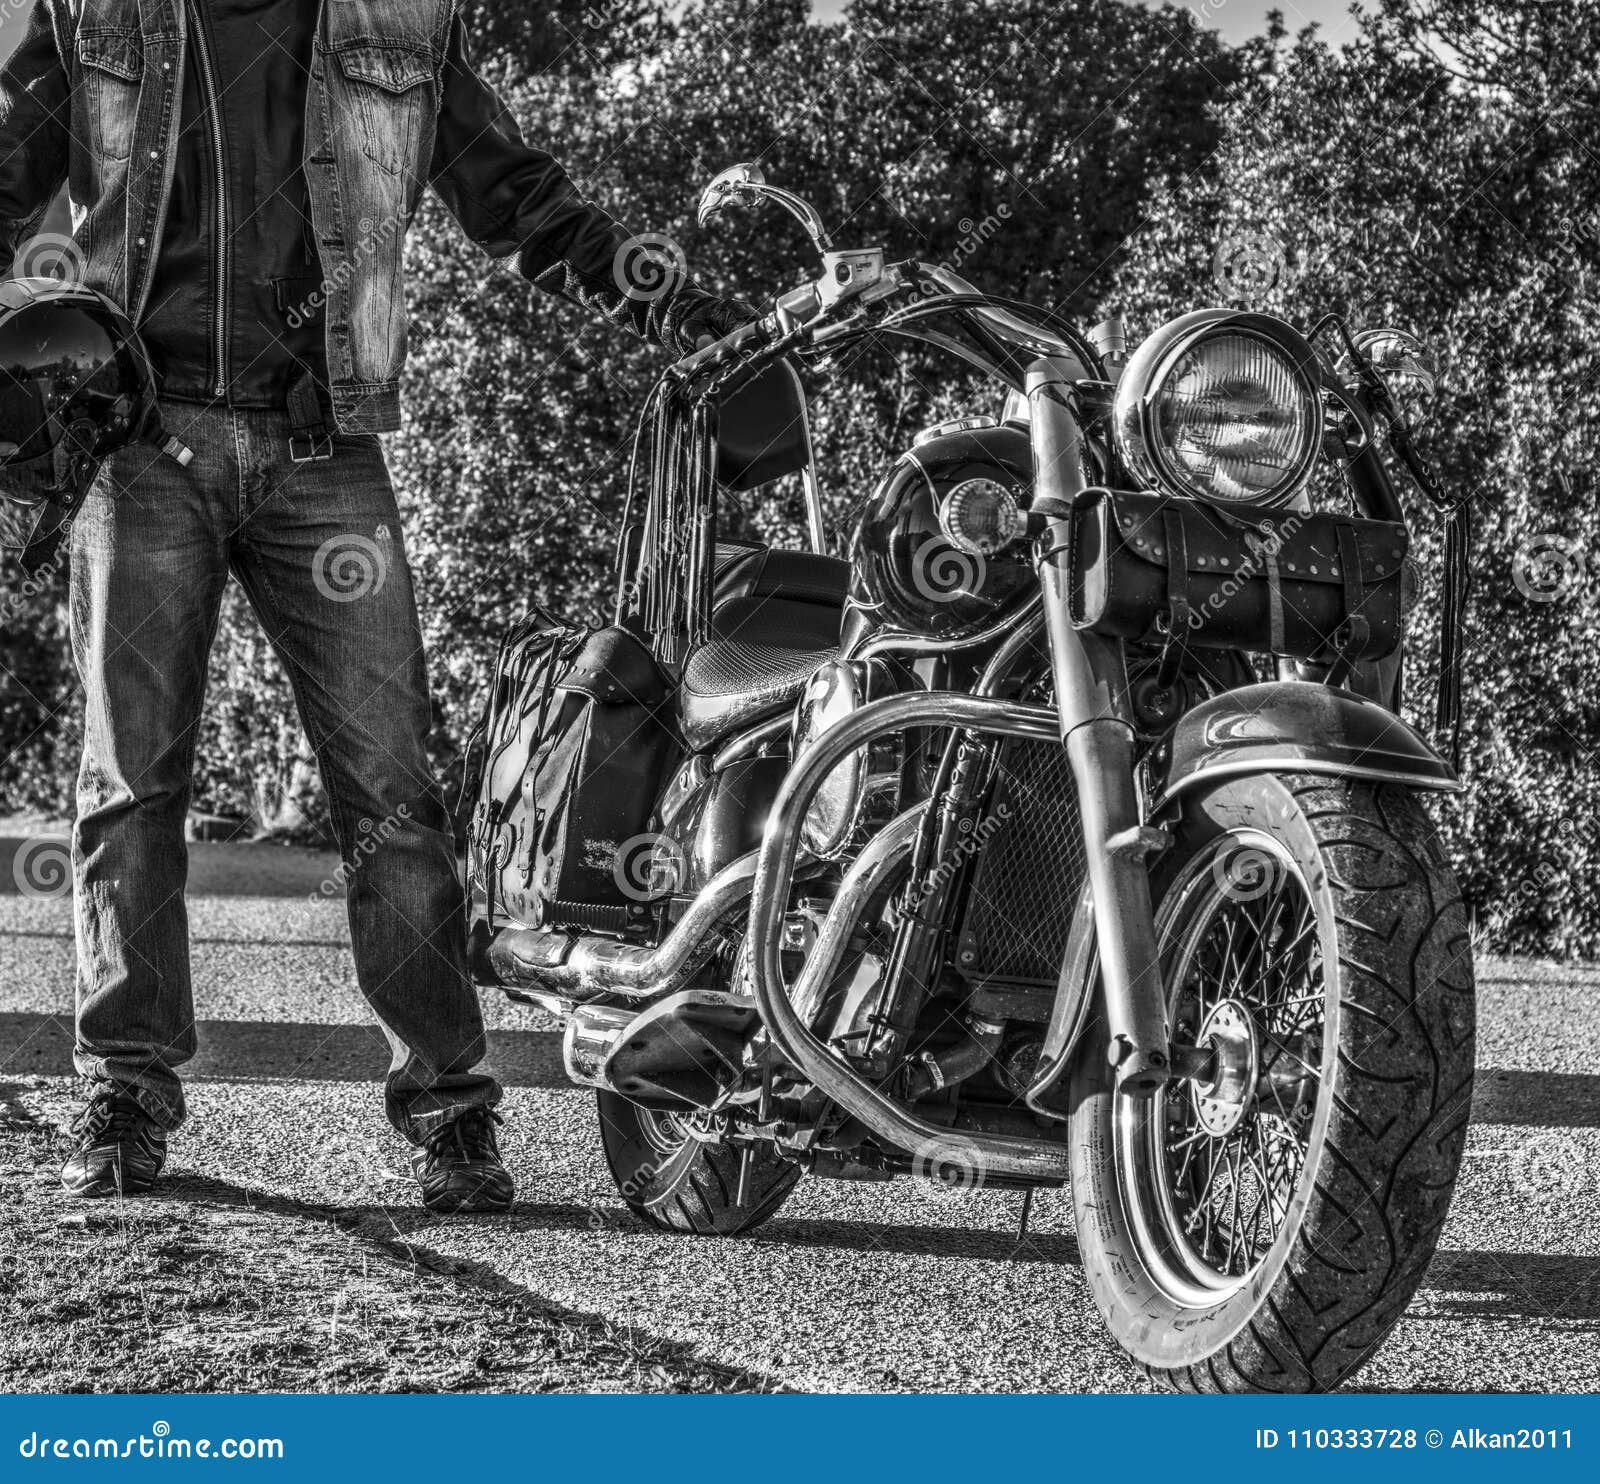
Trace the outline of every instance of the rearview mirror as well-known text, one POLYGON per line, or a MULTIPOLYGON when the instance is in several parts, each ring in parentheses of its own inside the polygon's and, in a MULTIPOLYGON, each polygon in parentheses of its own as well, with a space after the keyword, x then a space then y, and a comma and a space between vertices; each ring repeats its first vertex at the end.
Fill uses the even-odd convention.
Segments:
POLYGON ((755 204, 758 195, 750 188, 766 184, 764 173, 755 162, 741 162, 733 165, 718 173, 705 187, 700 198, 697 215, 698 224, 702 227, 728 207, 734 205, 750 206, 755 204))
POLYGON ((752 206, 762 199, 773 200, 802 223, 819 255, 831 251, 831 241, 819 215, 809 202, 792 192, 769 184, 760 166, 754 162, 741 162, 723 170, 703 189, 696 218, 702 227, 729 206, 752 206))

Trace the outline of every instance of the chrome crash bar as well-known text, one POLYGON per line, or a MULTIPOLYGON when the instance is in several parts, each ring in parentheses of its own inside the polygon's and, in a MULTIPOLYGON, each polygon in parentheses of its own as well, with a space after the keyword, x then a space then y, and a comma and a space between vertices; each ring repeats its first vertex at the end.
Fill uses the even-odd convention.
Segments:
MULTIPOLYGON (((1065 1145, 1046 1140, 951 1129, 916 1116, 855 1072, 812 1032, 799 1007, 810 1007, 844 945, 846 914, 837 903, 792 992, 784 987, 780 956, 782 928, 799 846, 799 827, 817 789, 839 761, 877 736, 917 726, 957 727, 1060 745, 1060 725, 1054 709, 955 693, 919 692, 872 702, 828 730, 795 762, 770 813, 759 856, 750 912, 750 971, 757 1008, 777 1050, 810 1082, 890 1144, 932 1164, 958 1150, 961 1161, 985 1174, 1059 1181, 1069 1177, 1065 1145)), ((918 809, 902 816, 867 849, 878 854, 854 883, 859 889, 882 878, 880 867, 909 842, 918 809)), ((858 906, 863 892, 852 893, 858 906)))

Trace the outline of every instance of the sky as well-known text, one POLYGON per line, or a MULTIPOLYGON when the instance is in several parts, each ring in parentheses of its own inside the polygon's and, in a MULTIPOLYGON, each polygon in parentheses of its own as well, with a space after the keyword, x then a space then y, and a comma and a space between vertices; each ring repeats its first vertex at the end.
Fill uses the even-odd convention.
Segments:
MULTIPOLYGON (((1291 34, 1314 21, 1322 26, 1325 39, 1334 45, 1345 39, 1341 34, 1347 27, 1350 0, 1171 0, 1175 4, 1188 6, 1203 23, 1217 29, 1230 41, 1237 42, 1264 32, 1267 12, 1271 9, 1282 10, 1291 34)), ((848 0, 813 0, 813 10, 819 19, 834 19, 843 11, 848 0)))

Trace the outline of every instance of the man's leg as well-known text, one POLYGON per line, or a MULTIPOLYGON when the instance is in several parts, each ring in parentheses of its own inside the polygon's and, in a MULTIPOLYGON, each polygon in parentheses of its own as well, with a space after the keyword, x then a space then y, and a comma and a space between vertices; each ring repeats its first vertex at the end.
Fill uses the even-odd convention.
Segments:
POLYGON ((386 1090, 389 1119, 413 1143, 422 1144, 469 1109, 487 1110, 500 1100, 498 1083, 473 1069, 486 1051, 481 1009, 467 973, 464 902, 449 819, 426 753, 431 711, 419 622, 393 493, 377 438, 340 438, 330 459, 296 464, 290 461, 288 421, 275 413, 245 413, 248 510, 232 550, 235 570, 291 677, 327 792, 342 858, 358 980, 393 1048, 386 1090))
POLYGON ((187 470, 146 444, 124 450, 110 458, 72 526, 71 601, 72 650, 86 696, 74 847, 78 982, 75 1064, 80 1073, 100 1083, 119 1084, 162 1129, 177 1127, 186 1110, 176 1070, 196 1049, 184 895, 187 867, 184 825, 206 667, 225 583, 229 491, 238 484, 227 415, 184 408, 174 418, 195 455, 187 470))

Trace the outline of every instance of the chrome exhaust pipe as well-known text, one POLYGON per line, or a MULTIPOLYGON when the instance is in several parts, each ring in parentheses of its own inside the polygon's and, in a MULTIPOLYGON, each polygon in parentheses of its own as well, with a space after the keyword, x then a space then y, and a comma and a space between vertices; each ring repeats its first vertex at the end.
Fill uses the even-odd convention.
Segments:
MULTIPOLYGON (((791 995, 803 1020, 809 1021, 820 1007, 822 994, 843 956, 863 906, 907 854, 914 839, 921 810, 920 805, 903 813, 877 834, 846 873, 791 995)), ((650 1011, 647 1004, 622 1007, 580 1004, 568 1011, 563 1041, 563 1062, 568 1079, 581 1086, 615 1090, 602 1073, 609 1055, 638 1019, 650 1011)))
POLYGON ((626 1030, 642 1011, 637 1007, 622 1008, 594 1005, 579 1005, 567 1017, 562 1047, 564 1068, 568 1079, 577 1085, 603 1089, 609 1087, 601 1074, 607 1057, 626 1030))
POLYGON ((503 986, 555 994, 581 1001, 607 993, 641 1001, 655 1001, 686 986, 712 955, 719 943, 718 931, 749 900, 759 852, 752 852, 728 864, 706 884, 665 939, 653 948, 563 930, 508 927, 497 932, 487 947, 487 960, 495 980, 503 986))

